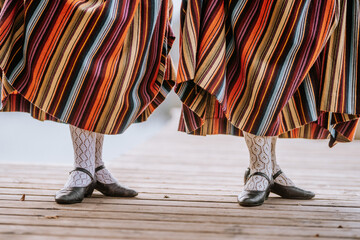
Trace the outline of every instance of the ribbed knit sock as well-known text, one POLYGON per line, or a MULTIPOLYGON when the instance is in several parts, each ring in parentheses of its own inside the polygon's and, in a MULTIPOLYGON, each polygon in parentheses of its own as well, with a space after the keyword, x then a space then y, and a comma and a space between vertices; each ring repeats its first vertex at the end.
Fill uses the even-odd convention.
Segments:
MULTIPOLYGON (((245 140, 249 150, 250 156, 250 174, 256 172, 260 172, 264 173, 271 179, 272 172, 271 151, 271 137, 266 137, 258 136, 248 133, 244 132, 245 140)), ((268 180, 262 176, 256 175, 248 179, 248 180, 244 187, 245 190, 252 190, 263 191, 267 188, 269 184, 268 180)))

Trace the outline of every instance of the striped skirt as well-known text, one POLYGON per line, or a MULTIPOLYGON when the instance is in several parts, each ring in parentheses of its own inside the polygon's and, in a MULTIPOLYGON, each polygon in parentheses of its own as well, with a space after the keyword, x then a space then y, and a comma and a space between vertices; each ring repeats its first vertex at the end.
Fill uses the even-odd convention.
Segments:
POLYGON ((299 137, 317 139, 323 139, 331 136, 338 141, 349 141, 353 139, 360 112, 360 82, 357 75, 360 69, 358 60, 360 15, 359 0, 331 0, 327 1, 317 0, 261 0, 247 1, 241 0, 213 1, 183 0, 182 4, 180 61, 177 82, 175 89, 183 103, 179 129, 188 133, 197 135, 218 134, 241 135, 243 131, 262 136, 299 137))
POLYGON ((172 0, 24 0, 0 0, 0 61, 3 111, 10 112, 16 111, 29 112, 35 118, 41 120, 51 120, 70 124, 86 130, 107 134, 117 134, 123 132, 131 123, 145 120, 164 99, 175 83, 175 74, 171 60, 168 55, 174 40, 170 24, 172 13, 172 0))

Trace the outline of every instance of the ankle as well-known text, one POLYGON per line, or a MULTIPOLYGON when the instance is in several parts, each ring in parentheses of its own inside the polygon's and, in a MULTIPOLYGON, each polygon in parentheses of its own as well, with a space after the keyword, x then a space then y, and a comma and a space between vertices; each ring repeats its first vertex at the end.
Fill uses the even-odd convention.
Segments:
POLYGON ((278 177, 277 176, 275 180, 274 178, 274 182, 281 185, 286 186, 295 186, 295 185, 291 179, 287 177, 284 173, 281 173, 278 177))
POLYGON ((271 180, 271 176, 269 176, 265 173, 268 177, 267 179, 266 177, 259 175, 254 175, 249 177, 244 187, 244 190, 253 191, 265 191, 268 187, 270 183, 269 180, 270 178, 271 180))
POLYGON ((116 183, 117 181, 117 179, 113 177, 113 176, 109 170, 105 168, 102 169, 97 171, 96 170, 95 176, 97 181, 98 181, 104 184, 109 184, 116 183))
POLYGON ((65 185, 66 189, 68 187, 85 187, 91 184, 92 180, 87 174, 80 171, 75 171, 71 172, 68 178, 68 180, 65 185))

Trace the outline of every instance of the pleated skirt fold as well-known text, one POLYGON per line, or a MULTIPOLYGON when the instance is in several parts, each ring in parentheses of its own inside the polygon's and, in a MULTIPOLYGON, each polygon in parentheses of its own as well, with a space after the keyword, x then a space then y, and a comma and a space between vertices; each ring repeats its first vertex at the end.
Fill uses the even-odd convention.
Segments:
POLYGON ((354 136, 360 112, 360 83, 358 79, 359 61, 359 26, 360 16, 359 1, 313 0, 287 1, 283 0, 227 1, 213 1, 183 0, 181 22, 181 54, 177 81, 175 89, 183 103, 179 130, 196 135, 225 134, 241 136, 243 131, 262 136, 279 136, 283 137, 321 139, 332 137, 341 142, 351 141, 354 136))
POLYGON ((172 0, 50 0, 0 0, 0 63, 2 86, 2 99, 3 111, 8 112, 18 111, 29 112, 35 119, 56 121, 70 124, 83 129, 104 134, 117 134, 122 132, 135 122, 145 121, 154 110, 165 98, 175 83, 175 71, 169 54, 174 38, 170 23, 172 15, 172 0))

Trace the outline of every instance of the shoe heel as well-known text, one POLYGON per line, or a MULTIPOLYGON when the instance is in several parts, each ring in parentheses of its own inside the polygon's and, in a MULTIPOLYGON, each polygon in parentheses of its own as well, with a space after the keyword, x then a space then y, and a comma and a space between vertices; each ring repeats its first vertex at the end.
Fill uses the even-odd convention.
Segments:
POLYGON ((86 192, 84 196, 85 197, 91 197, 93 193, 95 185, 93 184, 91 184, 87 187, 86 192))
POLYGON ((266 195, 265 200, 269 200, 268 199, 270 192, 269 190, 266 195))

